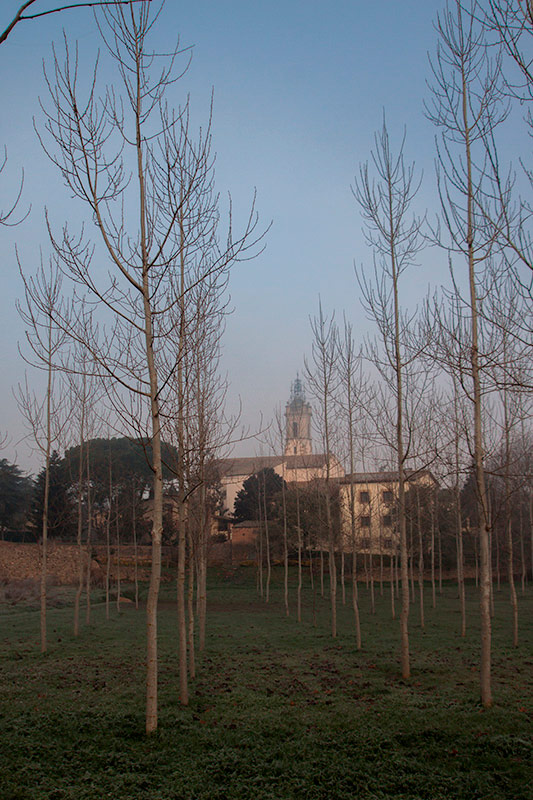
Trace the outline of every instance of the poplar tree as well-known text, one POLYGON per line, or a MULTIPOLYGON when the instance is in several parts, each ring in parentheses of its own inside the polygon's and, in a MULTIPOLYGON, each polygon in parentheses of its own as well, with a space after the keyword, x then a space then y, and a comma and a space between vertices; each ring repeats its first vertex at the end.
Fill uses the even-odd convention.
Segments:
POLYGON ((218 197, 213 193, 209 127, 194 137, 189 125, 189 99, 176 111, 167 104, 167 91, 176 84, 186 68, 178 69, 182 52, 178 44, 160 58, 151 47, 150 34, 162 10, 145 1, 125 7, 115 4, 103 8, 97 21, 109 57, 117 72, 114 80, 100 93, 97 63, 88 88, 82 88, 77 48, 73 51, 65 38, 62 57, 55 48, 51 65, 46 72, 50 100, 43 107, 47 118, 41 138, 46 152, 60 171, 71 196, 87 206, 92 224, 76 234, 66 224, 59 235, 49 226, 52 243, 66 277, 88 297, 99 320, 78 313, 74 324, 65 325, 69 335, 85 347, 107 389, 107 400, 126 426, 150 445, 146 450, 153 476, 152 561, 147 607, 146 732, 151 733, 157 729, 157 604, 161 575, 161 551, 163 531, 163 482, 162 437, 170 418, 161 414, 171 401, 181 415, 183 398, 169 398, 173 377, 181 367, 188 327, 183 318, 185 286, 183 276, 194 259, 197 270, 196 284, 226 270, 255 244, 254 231, 257 223, 253 202, 241 236, 234 235, 230 216, 226 238, 220 243, 218 197), (200 257, 193 243, 211 241, 205 257, 200 257), (98 240, 94 244, 88 237, 89 228, 98 240))

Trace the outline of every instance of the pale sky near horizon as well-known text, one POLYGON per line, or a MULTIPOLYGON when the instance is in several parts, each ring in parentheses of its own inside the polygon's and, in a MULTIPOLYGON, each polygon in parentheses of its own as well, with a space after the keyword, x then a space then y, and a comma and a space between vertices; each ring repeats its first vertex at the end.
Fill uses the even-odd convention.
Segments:
MULTIPOLYGON (((169 102, 179 104, 190 91, 194 120, 206 119, 212 86, 214 90, 213 147, 217 154, 216 183, 221 195, 232 194, 236 228, 244 219, 255 188, 261 226, 271 225, 264 252, 255 260, 235 266, 230 283, 233 313, 228 319, 223 345, 223 368, 229 374, 229 409, 242 402, 244 424, 253 429, 288 398, 291 383, 311 346, 309 317, 317 312, 319 295, 326 312, 347 313, 359 338, 373 331, 361 308, 353 265, 372 264, 372 256, 361 235, 361 218, 350 188, 360 163, 368 159, 375 131, 386 114, 392 141, 398 143, 407 127, 406 158, 425 173, 415 210, 436 212, 433 160, 435 130, 422 111, 430 76, 427 53, 435 48, 434 18, 443 5, 437 0, 375 0, 371 3, 354 0, 291 0, 251 3, 240 0, 201 0, 183 5, 167 0, 155 36, 155 46, 168 47, 178 33, 183 47, 194 46, 190 69, 169 95, 169 102)), ((16 346, 25 334, 14 303, 23 294, 15 256, 15 246, 28 273, 49 250, 43 216, 45 206, 56 224, 83 214, 71 202, 59 176, 42 151, 33 128, 43 126, 38 97, 47 95, 41 61, 49 61, 52 41, 60 42, 63 28, 70 41, 78 40, 84 63, 92 61, 99 45, 92 11, 79 9, 19 24, 0 48, 1 92, 0 144, 6 144, 9 160, 1 181, 0 207, 8 207, 24 168, 25 181, 20 210, 32 209, 18 227, 0 229, 2 283, 0 325, 1 336, 2 410, 0 428, 10 439, 1 456, 17 462, 25 470, 37 470, 39 462, 20 439, 24 431, 12 392, 26 370, 16 346)), ((426 250, 406 282, 406 292, 412 302, 446 279, 445 259, 435 250, 426 250)), ((0 10, 0 30, 9 22, 20 2, 4 0, 0 10)), ((238 455, 254 454, 253 441, 239 445, 238 455)), ((53 7, 51 0, 38 0, 35 11, 53 7)))

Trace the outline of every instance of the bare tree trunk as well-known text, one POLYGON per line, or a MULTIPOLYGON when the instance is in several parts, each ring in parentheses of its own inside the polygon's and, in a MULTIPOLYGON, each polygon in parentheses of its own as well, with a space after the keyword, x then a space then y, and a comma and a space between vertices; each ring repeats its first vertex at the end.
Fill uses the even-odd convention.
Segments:
POLYGON ((459 457, 458 434, 456 432, 455 453, 455 470, 454 501, 455 510, 456 532, 457 570, 458 589, 461 613, 461 637, 466 637, 466 603, 465 592, 464 569, 463 540, 463 535, 461 505, 459 481, 459 457))
POLYGON ((359 607, 358 602, 357 571, 357 555, 355 545, 355 538, 352 541, 352 600, 354 615, 356 638, 356 644, 357 650, 361 650, 362 644, 359 607))
POLYGON ((40 640, 42 653, 47 652, 47 559, 48 537, 48 523, 50 476, 50 463, 52 434, 51 427, 51 408, 53 375, 52 358, 53 347, 52 342, 52 321, 50 317, 47 331, 48 342, 47 384, 46 407, 46 435, 45 458, 45 480, 43 504, 41 558, 40 591, 40 640))
POLYGON ((375 596, 374 575, 374 571, 373 554, 372 551, 369 555, 369 564, 370 586, 371 612, 372 615, 375 615, 376 611, 375 604, 375 596))
MULTIPOLYGON (((438 557, 438 573, 439 591, 439 595, 442 595, 443 565, 442 558, 442 534, 439 522, 438 521, 438 512, 437 515, 437 535, 438 557)), ((437 495, 437 505, 438 503, 438 493, 437 495)))
POLYGON ((286 487, 285 482, 283 479, 282 488, 283 525, 283 551, 284 573, 284 603, 286 616, 288 617, 290 613, 289 606, 289 574, 288 551, 287 515, 286 500, 286 487))
POLYGON ((519 514, 520 538, 521 571, 521 589, 522 595, 525 594, 525 590, 527 577, 525 553, 524 536, 523 507, 522 499, 520 497, 519 514))
POLYGON ((199 652, 202 653, 205 649, 206 625, 207 599, 207 548, 209 520, 206 505, 206 493, 205 482, 203 482, 201 488, 201 502, 202 515, 201 522, 201 540, 199 568, 197 592, 198 596, 198 617, 199 639, 199 652))
POLYGON ((135 486, 133 483, 132 488, 132 527, 134 550, 134 576, 135 598, 135 608, 138 609, 139 605, 139 594, 138 571, 138 545, 137 540, 136 517, 136 497, 135 486))
POLYGON ((188 655, 187 651, 188 639, 186 613, 185 590, 186 562, 186 527, 187 523, 185 514, 186 510, 184 503, 181 503, 179 509, 178 559, 177 588, 178 639, 179 665, 179 696, 181 705, 188 705, 189 700, 188 691, 188 655))
POLYGON ((188 589, 187 593, 188 613, 188 655, 189 675, 193 680, 196 674, 195 663, 195 657, 194 634, 195 627, 194 608, 195 561, 193 549, 193 543, 189 524, 188 527, 189 560, 188 579, 188 589))
POLYGON ((179 231, 181 244, 180 255, 180 282, 177 378, 178 397, 177 412, 178 466, 178 490, 179 512, 178 550, 177 599, 178 631, 179 663, 179 697, 182 705, 188 705, 189 700, 188 691, 187 654, 187 628, 185 590, 186 570, 186 528, 187 524, 185 503, 186 499, 185 412, 185 367, 186 337, 185 280, 185 250, 187 238, 185 232, 185 224, 184 220, 186 201, 182 196, 179 213, 179 231))
POLYGON ((111 558, 110 534, 112 503, 112 474, 111 455, 109 451, 109 500, 108 511, 106 521, 106 572, 105 576, 106 612, 106 619, 109 619, 110 613, 110 580, 111 558))
POLYGON ((269 604, 270 596, 271 570, 271 559, 270 546, 269 529, 267 508, 266 501, 266 478, 263 472, 263 499, 264 511, 265 533, 266 562, 267 568, 266 581, 265 602, 269 604))
POLYGON ((87 555, 86 578, 86 582, 85 586, 86 592, 86 624, 89 625, 91 618, 91 593, 92 539, 92 503, 91 480, 90 455, 90 450, 89 443, 87 443, 87 458, 86 462, 87 490, 87 532, 86 551, 87 555))
POLYGON ((116 503, 116 566, 117 572, 116 579, 117 589, 116 608, 119 613, 121 609, 121 552, 120 529, 120 524, 119 501, 118 494, 117 492, 116 503))
POLYGON ((479 551, 478 538, 474 533, 473 539, 474 537, 475 559, 475 584, 476 588, 479 588, 479 551))
POLYGON ((413 528, 414 524, 412 514, 409 523, 409 527, 408 560, 409 568, 410 586, 411 590, 410 595, 411 597, 410 602, 414 603, 416 598, 414 571, 414 537, 413 528))
MULTIPOLYGON (((505 519, 507 542, 508 576, 510 599, 512 614, 513 646, 518 647, 518 606, 516 590, 514 579, 514 558, 512 525, 511 502, 510 464, 511 456, 511 444, 510 440, 511 430, 511 426, 508 402, 508 392, 504 388, 503 395, 504 417, 505 449, 505 464, 504 481, 505 503, 505 519)), ((507 364, 507 337, 504 333, 504 359, 507 364)))
POLYGON ((436 492, 432 491, 430 498, 431 514, 431 576, 432 598, 432 607, 436 609, 436 594, 435 571, 435 529, 436 511, 435 507, 436 501, 436 492))
POLYGON ((263 537, 262 508, 260 486, 259 479, 258 482, 258 517, 259 525, 258 570, 258 585, 260 598, 262 598, 264 594, 263 583, 263 537))
POLYGON ((82 495, 83 473, 84 443, 85 415, 85 404, 83 401, 85 397, 85 383, 86 379, 83 375, 83 391, 81 407, 80 435, 79 446, 78 483, 77 512, 77 539, 78 561, 78 583, 75 596, 74 611, 74 636, 79 636, 79 622, 80 602, 83 589, 84 575, 84 556, 82 540, 83 526, 83 512, 82 495))
POLYGON ((501 591, 501 584, 500 561, 500 549, 499 534, 496 526, 493 531, 492 538, 493 544, 494 542, 496 561, 496 583, 498 592, 501 591))
POLYGON ((395 588, 394 584, 395 572, 395 556, 391 555, 390 560, 390 586, 391 608, 391 615, 393 620, 397 619, 396 618, 395 601, 395 588))
POLYGON ((297 599, 297 621, 302 622, 302 543, 302 535, 300 513, 300 500, 298 487, 296 487, 296 508, 297 518, 298 540, 298 576, 297 599))
POLYGON ((423 540, 422 527, 419 486, 416 487, 417 502, 417 516, 418 538, 419 553, 418 574, 419 591, 420 611, 420 625, 423 630, 425 626, 424 603, 424 563, 423 540))
POLYGON ((310 574, 310 578, 312 593, 312 608, 313 622, 313 626, 316 627, 316 583, 314 579, 314 571, 312 551, 310 546, 309 551, 310 560, 309 558, 310 574))

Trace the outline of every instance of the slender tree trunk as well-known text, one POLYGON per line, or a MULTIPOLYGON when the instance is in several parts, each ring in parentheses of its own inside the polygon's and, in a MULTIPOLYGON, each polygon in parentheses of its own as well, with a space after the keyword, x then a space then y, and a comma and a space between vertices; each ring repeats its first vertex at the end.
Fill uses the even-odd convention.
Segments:
POLYGON ((79 452, 78 479, 77 516, 77 540, 78 562, 78 583, 75 596, 74 611, 74 636, 79 636, 79 624, 80 602, 83 589, 84 575, 84 556, 82 539, 83 527, 83 505, 82 501, 83 495, 82 491, 83 477, 84 442, 85 420, 85 391, 86 379, 83 375, 83 394, 81 408, 79 452))
POLYGON ((138 571, 138 548, 136 524, 136 497, 135 486, 132 484, 132 528, 134 551, 134 576, 135 598, 135 608, 138 609, 139 605, 139 594, 138 571))
POLYGON ((417 500, 417 516, 418 538, 419 553, 418 574, 419 591, 420 611, 420 625, 423 630, 425 626, 424 601, 424 563, 423 540, 420 499, 419 486, 416 490, 417 500))
POLYGON ((395 588, 394 584, 395 572, 395 557, 391 555, 390 560, 390 586, 391 608, 391 615, 393 620, 397 619, 396 618, 395 601, 395 588))
POLYGON ((436 492, 432 491, 430 498, 431 528, 431 576, 432 598, 432 607, 436 609, 436 593, 435 570, 435 529, 436 511, 435 507, 436 499, 436 492))
POLYGON ((259 544, 258 551, 259 549, 258 566, 258 574, 259 594, 261 598, 264 596, 263 582, 263 531, 261 494, 260 489, 260 483, 258 478, 258 509, 259 531, 259 544))
POLYGON ((520 542, 521 568, 521 589, 522 595, 525 594, 526 580, 527 576, 525 554, 524 535, 523 512, 522 498, 520 498, 519 513, 520 542))
POLYGON ((194 632, 195 628, 194 607, 195 564, 193 548, 193 544, 190 527, 188 524, 189 565, 188 574, 187 600, 188 610, 188 657, 189 674, 192 680, 196 676, 195 660, 194 632))
POLYGON ((316 627, 316 583, 314 579, 314 570, 312 552, 311 547, 309 548, 310 562, 310 575, 312 594, 312 606, 313 622, 313 626, 316 627))
POLYGON ((120 527, 120 520, 119 507, 118 494, 117 492, 116 503, 116 562, 117 576, 116 574, 117 589, 116 608, 119 613, 121 609, 121 552, 120 527))
POLYGON ((110 534, 112 501, 112 469, 110 453, 109 454, 109 500, 108 511, 106 521, 106 572, 105 576, 106 612, 106 619, 109 619, 110 613, 110 580, 111 558, 110 534))
MULTIPOLYGON (((509 473, 511 456, 510 425, 507 390, 504 389, 503 403, 504 407, 505 447, 505 471, 504 480, 505 502, 505 519, 507 542, 508 574, 509 589, 513 623, 512 627, 513 633, 512 635, 514 648, 518 646, 518 606, 516 590, 514 579, 514 559, 511 502, 511 486, 509 473)), ((504 355, 505 363, 507 363, 507 341, 505 333, 504 335, 504 355)))
POLYGON ((297 599, 297 621, 302 622, 302 536, 300 512, 299 490, 296 487, 296 505, 297 519, 298 541, 298 576, 297 599))
POLYGON ((186 200, 182 197, 180 208, 179 228, 181 245, 180 250, 180 291, 179 310, 180 316, 178 346, 177 376, 178 400, 177 416, 178 462, 178 494, 179 508, 177 594, 178 637, 179 661, 179 697, 182 705, 188 705, 187 641, 188 637, 186 614, 185 586, 186 578, 186 528, 187 524, 186 499, 185 414, 185 378, 184 374, 185 366, 186 341, 185 276, 185 262, 186 236, 184 226, 184 219, 186 200))
POLYGON ((290 613, 289 606, 289 574, 288 551, 287 515, 286 500, 286 491, 285 482, 283 479, 282 488, 283 523, 283 550, 284 572, 284 603, 286 616, 288 617, 290 613))
POLYGON ((414 524, 412 514, 409 523, 409 533, 408 554, 409 574, 410 580, 411 598, 410 602, 414 603, 416 598, 414 571, 414 535, 413 528, 414 524))
POLYGON ((479 550, 478 539, 474 532, 473 536, 474 540, 475 558, 475 584, 476 588, 479 588, 479 550))
POLYGON ((91 610, 92 556, 92 503, 91 480, 90 451, 89 443, 87 446, 87 460, 86 464, 87 486, 87 537, 86 548, 87 556, 86 579, 86 624, 89 625, 91 620, 91 610))
POLYGON ((51 408, 52 378, 53 374, 51 357, 52 349, 52 326, 50 321, 48 334, 49 352, 49 358, 47 368, 47 380, 46 423, 47 427, 45 459, 45 480, 43 504, 41 558, 40 591, 40 637, 41 653, 45 653, 47 649, 47 562, 48 536, 48 520, 50 476, 51 436, 51 408))
POLYGON ((496 526, 493 531, 493 540, 495 548, 496 574, 496 578, 497 592, 501 591, 501 584, 500 561, 500 546, 498 529, 496 526))
POLYGON ((466 637, 466 603, 465 592, 464 569, 463 535, 461 505, 459 479, 459 449, 458 434, 456 434, 455 447, 455 483, 454 487, 456 534, 457 568, 458 591, 459 595, 461 614, 461 637, 466 637))
POLYGON ((209 524, 209 513, 206 508, 206 495, 205 482, 203 482, 201 488, 202 527, 200 532, 201 538, 198 583, 197 591, 198 595, 198 618, 199 640, 199 652, 202 653, 205 649, 206 627, 207 599, 207 548, 209 524))
POLYGON ((265 602, 269 604, 270 596, 271 570, 271 560, 270 545, 269 532, 268 517, 266 501, 266 478, 263 473, 263 496, 264 512, 265 534, 266 562, 267 568, 266 581, 265 602))
POLYGON ((353 537, 352 542, 352 600, 354 615, 356 638, 356 644, 357 650, 361 650, 362 646, 360 619, 358 600, 357 573, 357 556, 355 544, 355 540, 353 537))
POLYGON ((375 615, 376 611, 375 604, 375 596, 374 573, 374 569, 373 554, 372 551, 369 555, 369 564, 370 586, 371 612, 372 615, 375 615))

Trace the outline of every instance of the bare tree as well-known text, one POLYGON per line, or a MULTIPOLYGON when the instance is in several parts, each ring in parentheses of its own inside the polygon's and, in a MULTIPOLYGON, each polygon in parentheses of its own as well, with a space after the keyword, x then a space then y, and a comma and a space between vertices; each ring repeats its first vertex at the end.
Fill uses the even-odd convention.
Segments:
POLYGON ((486 196, 484 190, 487 153, 486 145, 498 124, 506 118, 507 108, 501 101, 499 58, 492 59, 483 36, 483 31, 476 22, 479 6, 475 1, 468 4, 468 13, 458 0, 447 5, 445 11, 437 17, 436 27, 439 38, 436 57, 431 63, 434 79, 431 104, 427 106, 427 115, 441 131, 438 150, 438 182, 442 211, 447 238, 444 245, 465 259, 468 281, 468 296, 459 302, 464 310, 462 326, 469 342, 469 360, 461 380, 472 402, 474 430, 473 457, 475 469, 480 567, 481 658, 480 681, 482 703, 486 707, 492 706, 491 675, 491 630, 490 607, 491 588, 489 543, 491 522, 484 469, 482 365, 480 359, 479 272, 492 254, 495 242, 494 228, 487 224, 487 214, 480 209, 479 198, 486 196))
POLYGON ((212 191, 212 160, 209 154, 209 132, 194 139, 189 131, 188 102, 175 114, 165 102, 165 91, 179 79, 175 66, 181 51, 178 46, 162 61, 156 58, 149 44, 149 35, 161 11, 152 15, 149 2, 140 2, 125 9, 115 4, 102 10, 99 28, 122 85, 122 98, 115 83, 98 99, 98 70, 85 97, 78 86, 78 58, 72 55, 66 41, 63 60, 56 51, 47 77, 51 104, 46 109, 46 131, 52 143, 45 145, 46 152, 58 167, 71 194, 88 205, 99 242, 97 251, 84 234, 72 234, 66 225, 59 237, 50 230, 52 242, 67 276, 87 294, 94 307, 110 324, 93 322, 79 313, 75 325, 68 325, 69 334, 89 351, 97 372, 106 382, 108 401, 136 436, 148 434, 150 464, 153 474, 152 566, 147 605, 147 636, 146 729, 149 734, 157 728, 157 600, 160 586, 163 519, 162 435, 166 419, 161 410, 169 407, 173 378, 181 364, 187 327, 182 318, 185 288, 183 277, 194 262, 197 284, 227 270, 255 244, 256 213, 253 206, 241 237, 232 234, 231 215, 225 244, 221 247, 217 232, 219 219, 218 198, 212 191), (107 276, 96 266, 105 257, 110 268, 107 276))
POLYGON ((86 7, 89 8, 100 7, 108 5, 130 5, 136 2, 140 2, 140 0, 101 0, 93 2, 85 2, 61 5, 55 8, 33 13, 25 13, 37 0, 26 0, 18 9, 10 22, 0 35, 0 44, 4 43, 18 23, 39 18, 67 10, 86 7))
MULTIPOLYGON (((339 366, 339 380, 341 393, 340 406, 345 419, 348 449, 349 472, 352 477, 355 470, 356 440, 356 429, 361 434, 361 426, 365 399, 364 395, 366 387, 362 371, 362 354, 356 348, 353 336, 353 328, 344 315, 342 332, 339 336, 338 346, 339 366)), ((350 539, 352 558, 352 601, 354 616, 357 649, 361 649, 361 630, 358 598, 357 575, 357 553, 356 538, 357 516, 355 505, 355 487, 352 479, 349 484, 349 501, 350 539)), ((344 553, 344 540, 341 546, 344 553)))
POLYGON ((61 278, 55 263, 51 261, 47 269, 42 263, 36 276, 27 277, 21 272, 24 288, 24 303, 16 303, 20 316, 27 327, 25 332, 27 351, 23 356, 27 363, 45 372, 46 378, 46 387, 41 400, 30 388, 27 381, 24 386, 18 386, 17 397, 18 406, 30 428, 32 437, 38 450, 44 458, 45 476, 42 521, 40 599, 40 622, 41 652, 47 652, 46 592, 47 570, 48 521, 50 474, 50 460, 53 447, 60 442, 68 415, 64 414, 64 398, 57 391, 56 376, 66 335, 54 322, 55 314, 61 313, 66 317, 61 294, 61 278))
POLYGON ((398 522, 400 537, 401 574, 402 582, 402 606, 400 618, 401 638, 401 668, 404 679, 410 676, 409 640, 408 631, 409 603, 408 560, 405 502, 405 464, 409 448, 405 441, 405 384, 407 369, 414 359, 407 345, 406 336, 410 321, 401 313, 399 284, 402 274, 415 260, 421 248, 421 220, 411 214, 410 207, 419 187, 414 168, 405 164, 403 152, 405 135, 397 155, 392 153, 387 127, 384 119, 381 131, 375 135, 375 148, 372 154, 372 168, 367 161, 361 167, 353 190, 366 224, 365 236, 374 253, 374 279, 369 278, 361 268, 357 274, 367 314, 377 323, 383 354, 376 348, 372 348, 371 357, 393 394, 395 407, 395 438, 394 449, 398 478, 398 522))
POLYGON ((331 487, 330 476, 331 469, 332 413, 338 380, 336 371, 337 331, 333 316, 329 319, 324 315, 320 301, 318 316, 310 320, 313 337, 311 359, 305 361, 305 368, 309 390, 318 403, 326 463, 326 473, 324 481, 324 499, 326 515, 326 531, 327 535, 331 613, 331 632, 334 638, 337 634, 337 616, 336 612, 337 592, 337 574, 335 558, 335 533, 333 524, 330 491, 331 487))

